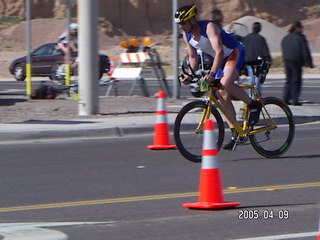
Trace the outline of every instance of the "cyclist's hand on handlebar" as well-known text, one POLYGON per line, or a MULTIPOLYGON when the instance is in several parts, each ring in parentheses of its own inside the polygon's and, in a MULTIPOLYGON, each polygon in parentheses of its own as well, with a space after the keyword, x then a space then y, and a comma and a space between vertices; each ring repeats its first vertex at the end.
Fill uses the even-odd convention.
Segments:
POLYGON ((207 82, 209 86, 220 86, 220 79, 218 79, 209 74, 207 74, 203 76, 203 79, 207 82))
POLYGON ((221 85, 220 81, 221 80, 214 77, 209 74, 207 74, 203 76, 203 80, 205 80, 208 84, 209 86, 213 86, 217 87, 221 85))
POLYGON ((210 83, 213 82, 215 78, 209 74, 207 74, 202 77, 204 81, 208 83, 208 84, 212 84, 210 83))

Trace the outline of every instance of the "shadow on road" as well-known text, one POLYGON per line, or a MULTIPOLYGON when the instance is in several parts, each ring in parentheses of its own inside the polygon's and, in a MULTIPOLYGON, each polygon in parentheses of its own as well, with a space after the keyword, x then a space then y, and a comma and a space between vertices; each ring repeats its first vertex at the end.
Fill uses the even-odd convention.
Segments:
POLYGON ((306 203, 302 203, 286 204, 276 204, 270 205, 272 204, 268 205, 254 205, 246 206, 240 207, 242 206, 237 207, 237 209, 247 209, 264 208, 270 208, 281 207, 298 206, 316 205, 319 203, 315 202, 308 202, 306 203))
POLYGON ((254 157, 250 157, 235 159, 221 161, 224 162, 231 162, 244 161, 248 161, 265 160, 269 162, 272 161, 280 161, 286 159, 311 159, 315 158, 316 159, 320 158, 320 154, 316 154, 312 155, 301 155, 287 156, 287 155, 276 158, 265 158, 261 156, 254 157))
POLYGON ((299 158, 303 159, 307 158, 311 159, 312 158, 320 158, 320 155, 301 155, 299 156, 296 155, 292 156, 285 156, 279 157, 283 159, 292 158, 299 159, 299 158))
POLYGON ((294 120, 295 124, 300 124, 313 122, 320 121, 320 116, 294 116, 294 120))
POLYGON ((1 98, 0 101, 0 106, 9 106, 14 105, 18 102, 23 102, 27 101, 27 99, 17 98, 1 98))
POLYGON ((13 124, 18 124, 16 123, 23 124, 55 124, 60 125, 58 124, 67 125, 73 125, 80 124, 93 123, 93 121, 84 121, 66 120, 40 120, 32 119, 30 120, 29 120, 21 122, 10 122, 13 124))

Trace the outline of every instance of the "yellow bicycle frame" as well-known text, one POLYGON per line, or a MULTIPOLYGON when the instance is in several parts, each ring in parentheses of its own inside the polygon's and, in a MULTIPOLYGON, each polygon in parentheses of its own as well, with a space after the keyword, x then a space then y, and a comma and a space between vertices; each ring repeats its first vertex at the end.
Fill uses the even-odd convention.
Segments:
POLYGON ((250 94, 254 96, 257 100, 261 102, 263 108, 262 113, 263 119, 268 119, 270 123, 266 126, 265 126, 249 131, 249 127, 248 123, 249 117, 249 110, 247 106, 245 109, 245 118, 242 125, 240 125, 234 116, 224 107, 221 104, 214 94, 217 90, 223 89, 223 87, 210 87, 209 94, 207 100, 207 106, 203 111, 201 119, 195 133, 202 132, 205 120, 210 118, 212 108, 212 104, 216 105, 215 106, 233 126, 238 133, 241 138, 247 135, 251 135, 268 130, 276 129, 276 125, 265 108, 264 103, 263 105, 263 100, 260 95, 254 87, 253 85, 239 85, 241 88, 249 90, 250 94))

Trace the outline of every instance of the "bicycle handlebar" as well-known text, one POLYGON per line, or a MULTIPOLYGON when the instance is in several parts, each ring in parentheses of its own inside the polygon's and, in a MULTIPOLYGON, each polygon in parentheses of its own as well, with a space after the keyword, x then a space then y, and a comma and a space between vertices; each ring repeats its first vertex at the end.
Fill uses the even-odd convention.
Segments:
POLYGON ((199 80, 201 76, 196 74, 192 68, 189 62, 188 65, 187 65, 189 69, 191 72, 192 73, 187 72, 185 68, 183 67, 182 66, 182 70, 184 74, 193 78, 199 78, 199 80))
MULTIPOLYGON (((198 83, 200 82, 202 77, 206 75, 208 71, 201 71, 201 73, 199 74, 195 73, 193 69, 191 67, 189 62, 188 65, 189 70, 190 68, 191 73, 187 72, 182 66, 183 75, 182 73, 179 77, 180 83, 181 81, 180 79, 183 79, 185 77, 184 74, 190 77, 192 78, 191 83, 198 83)), ((215 78, 209 85, 209 87, 222 87, 221 82, 220 84, 220 79, 215 78)))

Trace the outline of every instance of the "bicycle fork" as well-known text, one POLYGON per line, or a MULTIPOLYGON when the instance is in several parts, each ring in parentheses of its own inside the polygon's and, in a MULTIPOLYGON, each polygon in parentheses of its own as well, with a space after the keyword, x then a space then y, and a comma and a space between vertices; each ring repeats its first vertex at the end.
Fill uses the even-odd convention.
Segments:
POLYGON ((210 114, 212 110, 212 105, 209 100, 208 102, 207 100, 206 105, 207 106, 202 113, 201 119, 196 129, 196 134, 201 133, 203 132, 205 121, 210 118, 210 114))

